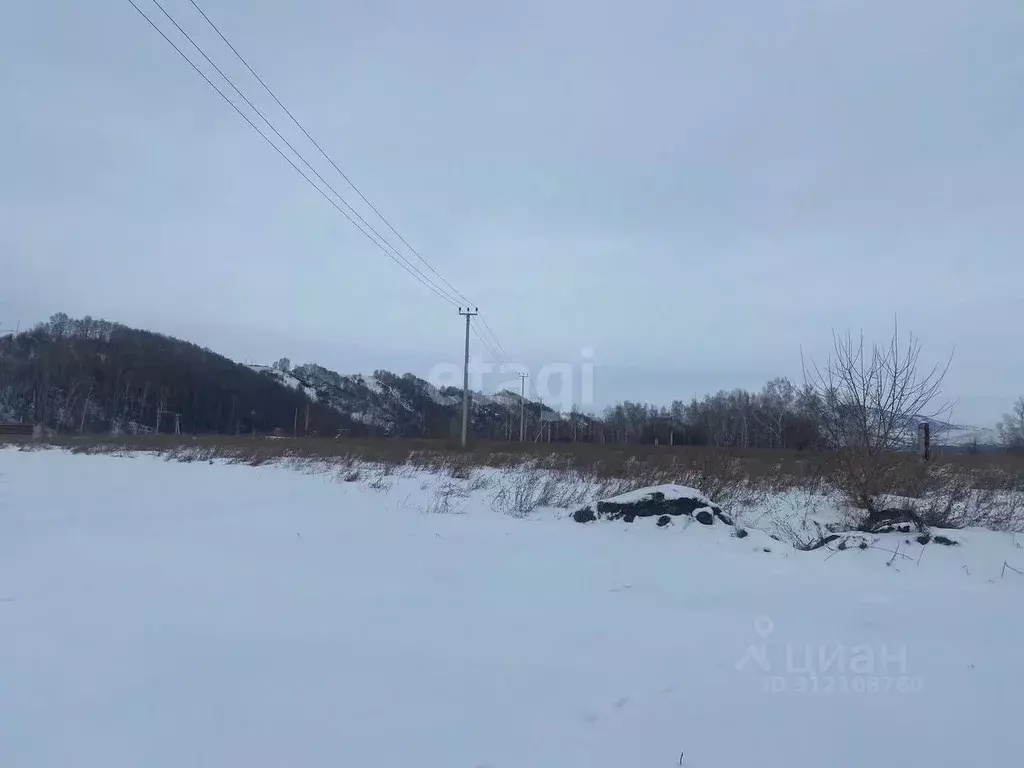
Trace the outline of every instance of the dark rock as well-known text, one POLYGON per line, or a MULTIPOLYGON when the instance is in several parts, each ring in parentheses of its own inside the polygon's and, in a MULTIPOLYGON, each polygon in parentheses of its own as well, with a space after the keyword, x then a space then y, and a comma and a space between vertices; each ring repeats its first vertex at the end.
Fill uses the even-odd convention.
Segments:
POLYGON ((713 525, 716 518, 728 525, 734 526, 733 518, 725 513, 719 505, 713 503, 697 490, 683 486, 665 484, 639 489, 597 502, 574 513, 573 518, 578 522, 590 522, 598 519, 621 520, 631 523, 638 518, 657 517, 659 526, 667 525, 662 519, 683 515, 694 517, 703 525, 713 525))
POLYGON ((749 534, 747 530, 742 528, 736 530, 734 535, 738 538, 743 539, 741 538, 746 538, 749 534))
POLYGON ((714 514, 712 508, 704 507, 693 512, 694 516, 698 522, 704 525, 712 525, 714 521, 714 514))
POLYGON ((684 497, 670 500, 660 491, 654 491, 644 499, 634 502, 619 503, 611 500, 597 502, 597 510, 599 515, 608 519, 616 519, 630 515, 634 517, 647 517, 661 514, 678 515, 692 515, 695 510, 706 506, 706 502, 700 499, 684 497))
POLYGON ((919 544, 924 545, 928 544, 931 539, 931 535, 926 533, 919 535, 916 540, 919 544))
POLYGON ((762 551, 766 553, 770 553, 772 551, 770 548, 766 547, 764 547, 762 551))
POLYGON ((663 515, 658 518, 657 524, 659 527, 663 527, 667 525, 671 522, 671 517, 667 515, 663 515))
POLYGON ((593 510, 590 506, 576 511, 573 515, 574 520, 579 523, 584 523, 596 521, 596 516, 593 510))

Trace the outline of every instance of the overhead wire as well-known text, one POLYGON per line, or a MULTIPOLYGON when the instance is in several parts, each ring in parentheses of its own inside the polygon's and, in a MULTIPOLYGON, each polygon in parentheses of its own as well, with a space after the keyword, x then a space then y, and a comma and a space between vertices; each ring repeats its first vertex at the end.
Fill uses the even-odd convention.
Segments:
MULTIPOLYGON (((379 249, 422 284, 453 306, 472 303, 434 268, 405 238, 367 197, 313 137, 195 0, 190 0, 191 4, 218 36, 288 117, 331 166, 399 240, 438 280, 429 277, 353 208, 335 188, 316 169, 234 83, 158 0, 151 0, 163 14, 247 105, 338 200, 352 215, 344 210, 262 131, 192 60, 133 0, 126 0, 199 75, 279 154, 322 196, 379 249)), ((515 368, 487 320, 480 315, 484 333, 474 331, 490 354, 504 366, 515 368)))
POLYGON ((481 314, 479 317, 484 328, 499 353, 499 355, 504 363, 510 366, 512 365, 510 358, 498 339, 496 335, 484 316, 481 314))
POLYGON ((471 330, 491 356, 493 358, 499 363, 504 364, 505 362, 489 340, 481 333, 478 326, 472 324, 471 330))
MULTIPOLYGON (((357 221, 336 202, 318 185, 265 133, 254 122, 241 108, 227 96, 224 92, 133 0, 126 0, 149 24, 206 82, 225 101, 248 123, 251 128, 340 213, 378 248, 407 272, 445 301, 454 306, 458 306, 458 301, 438 286, 415 267, 400 256, 392 246, 394 253, 390 251, 357 223, 357 221)), ((309 166, 313 173, 344 202, 340 195, 309 166)), ((308 166, 308 162, 292 147, 293 152, 308 166)), ((267 124, 273 126, 253 106, 253 108, 267 124)), ((227 77, 220 73, 223 78, 230 83, 227 77)), ((163 10, 156 0, 152 1, 163 10)))
POLYGON ((448 288, 450 292, 466 305, 474 305, 471 301, 442 276, 401 234, 338 165, 315 139, 242 55, 215 23, 195 0, 190 0, 191 4, 238 59, 323 157, 399 240, 448 288))
POLYGON ((426 275, 406 257, 402 255, 394 245, 384 237, 351 206, 344 198, 308 161, 262 112, 235 84, 164 7, 159 0, 151 0, 154 4, 196 50, 253 111, 317 178, 323 184, 333 193, 346 209, 358 219, 395 257, 408 264, 410 268, 427 281, 433 284, 439 293, 446 294, 448 302, 456 306, 459 302, 451 294, 426 275))
MULTIPOLYGON (((474 331, 488 350, 495 361, 499 363, 503 370, 507 370, 518 369, 504 352, 493 333, 488 333, 485 320, 483 325, 476 325, 472 327, 474 331)), ((482 315, 479 319, 483 320, 482 315)))
MULTIPOLYGON (((381 212, 311 134, 225 34, 200 5, 196 0, 189 0, 193 7, 233 54, 320 154, 384 224, 435 277, 448 288, 450 293, 457 297, 468 306, 474 303, 444 278, 416 248, 411 245, 401 233, 381 212)), ((493 330, 485 319, 481 316, 487 332, 504 362, 511 365, 509 358, 493 330)))

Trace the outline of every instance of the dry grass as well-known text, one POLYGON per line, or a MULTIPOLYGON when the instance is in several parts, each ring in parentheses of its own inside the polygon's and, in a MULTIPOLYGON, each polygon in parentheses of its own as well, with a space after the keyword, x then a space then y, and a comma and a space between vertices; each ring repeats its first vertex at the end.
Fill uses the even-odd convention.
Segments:
MULTIPOLYGON (((184 450, 215 453, 219 456, 269 460, 290 457, 335 459, 353 456, 366 461, 448 468, 499 467, 522 464, 526 459, 536 460, 538 468, 586 470, 591 475, 621 476, 628 467, 640 465, 652 471, 683 466, 698 469, 728 461, 737 473, 760 485, 775 482, 802 487, 815 478, 828 477, 836 462, 834 453, 781 450, 734 450, 726 452, 706 447, 596 444, 592 443, 476 442, 465 452, 447 440, 360 438, 284 438, 241 436, 121 436, 93 435, 84 437, 62 436, 50 439, 46 443, 79 452, 114 452, 121 450, 136 452, 184 450)), ((1010 474, 1024 479, 1024 456, 1006 453, 972 454, 947 453, 938 455, 930 466, 954 466, 981 477, 987 475, 1001 477, 1010 474)), ((28 438, 7 438, 5 442, 29 446, 38 443, 28 438)), ((909 471, 922 465, 909 455, 904 463, 909 471)))
MULTIPOLYGON (((175 461, 220 461, 253 465, 279 463, 307 472, 330 472, 345 482, 363 482, 380 491, 388 491, 396 479, 422 470, 439 474, 451 481, 449 486, 435 490, 436 511, 450 511, 457 492, 488 490, 494 507, 519 517, 539 507, 571 508, 633 488, 673 482, 696 487, 720 503, 736 510, 755 508, 773 494, 795 489, 814 497, 835 489, 838 464, 835 454, 788 451, 719 451, 707 448, 584 444, 479 442, 464 452, 445 441, 386 439, 277 438, 245 436, 158 436, 59 437, 45 443, 79 453, 125 454, 153 452, 175 461)), ((1024 531, 1024 457, 1005 454, 946 454, 925 465, 911 456, 901 457, 883 492, 894 497, 913 500, 913 507, 930 525, 944 527, 976 525, 1024 531)), ((5 440, 27 451, 40 444, 22 437, 5 440)))

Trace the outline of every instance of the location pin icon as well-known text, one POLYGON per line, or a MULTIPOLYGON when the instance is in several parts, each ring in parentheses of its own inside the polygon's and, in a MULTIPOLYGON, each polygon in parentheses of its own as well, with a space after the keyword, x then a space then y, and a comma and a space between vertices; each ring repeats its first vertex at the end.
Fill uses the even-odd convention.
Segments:
POLYGON ((758 617, 754 622, 754 628, 756 633, 762 640, 767 639, 769 635, 773 632, 774 626, 773 621, 767 617, 758 617))

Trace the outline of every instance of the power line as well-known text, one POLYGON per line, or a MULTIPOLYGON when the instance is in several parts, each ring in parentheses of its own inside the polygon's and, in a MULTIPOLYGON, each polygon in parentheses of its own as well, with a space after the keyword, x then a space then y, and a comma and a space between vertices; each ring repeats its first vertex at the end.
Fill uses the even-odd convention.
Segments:
POLYGON ((498 362, 503 371, 515 371, 521 373, 517 367, 497 350, 492 342, 484 335, 480 331, 476 325, 471 327, 474 334, 494 360, 498 362))
POLYGON ((504 364, 508 362, 500 352, 489 336, 479 327, 474 324, 473 329, 478 338, 493 358, 499 363, 504 364))
MULTIPOLYGON (((164 7, 159 0, 152 0, 155 5, 227 83, 299 159, 338 199, 345 207, 350 212, 378 238, 395 256, 408 264, 415 272, 434 285, 440 293, 449 294, 439 286, 406 258, 353 208, 343 197, 305 158, 293 145, 248 98, 205 52, 164 7)), ((457 300, 450 295, 446 296, 450 303, 457 304, 457 300)))
MULTIPOLYGON (((409 263, 391 246, 394 253, 390 252, 364 229, 319 186, 239 108, 207 74, 201 70, 161 28, 132 0, 126 0, 149 24, 206 82, 224 100, 298 173, 357 229, 385 254, 421 283, 452 305, 459 305, 454 299, 413 265, 409 263)), ((347 206, 343 198, 317 173, 294 147, 282 137, 285 142, 301 161, 308 166, 319 179, 347 206)), ((204 53, 206 59, 237 92, 245 98, 231 82, 204 53)), ((271 123, 246 99, 251 108, 280 136, 271 123)), ((181 27, 175 23, 178 28, 202 54, 202 51, 181 27)), ((170 17, 157 0, 153 0, 157 7, 170 17)), ((386 240, 375 232, 380 239, 389 246, 386 240)))
POLYGON ((504 363, 511 365, 511 361, 507 353, 500 343, 496 335, 484 316, 481 313, 480 320, 485 330, 489 335, 500 354, 498 356, 503 359, 504 363))
MULTIPOLYGON (((440 274, 404 237, 366 196, 281 100, 273 90, 203 9, 196 0, 190 0, 191 4, 228 48, 322 156, 388 228, 426 267, 442 283, 448 288, 450 293, 468 305, 472 305, 471 301, 440 274)), ((485 319, 481 316, 481 321, 499 353, 495 357, 504 358, 505 363, 511 365, 509 358, 494 332, 485 319)))
POLYGON ((190 0, 192 5, 239 60, 312 144, 345 181, 404 245, 464 304, 473 304, 468 298, 456 289, 414 248, 363 193, 350 178, 335 162, 254 69, 199 5, 195 0, 190 0))
MULTIPOLYGON (((355 227, 386 255, 421 283, 450 304, 458 305, 457 297, 471 303, 423 257, 382 214, 328 154, 254 69, 195 0, 190 0, 191 4, 225 44, 323 157, 399 240, 403 243, 448 290, 443 288, 407 258, 357 211, 338 192, 234 83, 166 9, 159 0, 153 0, 154 4, 244 102, 338 200, 352 215, 346 212, 261 130, 153 21, 133 0, 127 0, 133 7, 198 74, 276 151, 312 186, 355 227), (353 215, 369 232, 353 220, 353 215)), ((507 354, 490 325, 481 317, 486 338, 476 333, 493 357, 505 366, 513 367, 507 354)))
POLYGON ((478 326, 472 326, 472 331, 477 338, 491 356, 493 358, 500 363, 504 363, 505 362, 489 340, 479 331, 478 326))

